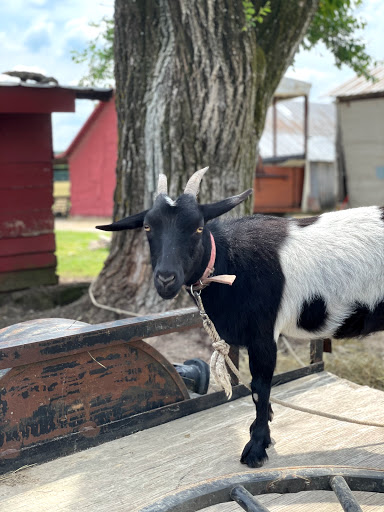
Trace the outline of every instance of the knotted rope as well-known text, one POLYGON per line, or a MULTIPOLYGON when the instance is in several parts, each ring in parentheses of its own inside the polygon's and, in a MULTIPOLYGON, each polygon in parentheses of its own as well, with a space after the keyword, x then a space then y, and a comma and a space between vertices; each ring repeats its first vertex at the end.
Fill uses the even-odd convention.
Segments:
POLYGON ((251 390, 249 386, 241 381, 240 373, 235 365, 229 356, 230 345, 223 340, 219 335, 213 323, 210 319, 205 311, 201 298, 201 292, 194 291, 191 287, 191 292, 195 300, 201 317, 203 322, 203 326, 212 341, 212 346, 214 349, 210 362, 210 371, 217 385, 221 387, 225 392, 228 399, 232 398, 232 388, 231 379, 228 371, 228 367, 239 381, 239 383, 244 385, 251 390))

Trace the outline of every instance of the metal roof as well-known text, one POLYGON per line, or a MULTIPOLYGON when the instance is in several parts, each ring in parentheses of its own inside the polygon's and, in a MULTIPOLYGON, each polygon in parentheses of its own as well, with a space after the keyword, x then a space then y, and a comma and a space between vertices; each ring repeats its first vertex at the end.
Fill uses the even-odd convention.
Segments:
POLYGON ((83 87, 77 86, 61 86, 54 83, 45 83, 29 82, 31 81, 24 82, 17 78, 8 76, 4 74, 0 74, 0 87, 24 88, 43 89, 59 89, 73 91, 77 99, 87 99, 104 101, 108 101, 113 95, 113 89, 111 88, 83 87))
POLYGON ((308 96, 311 88, 311 83, 290 78, 284 76, 280 82, 273 96, 277 99, 284 99, 293 98, 301 96, 308 96))
MULTIPOLYGON (((308 114, 309 119, 308 140, 308 159, 312 161, 331 162, 335 160, 336 116, 335 104, 309 103, 308 114)), ((277 115, 277 156, 304 155, 304 102, 300 101, 289 100, 276 103, 277 115)), ((260 141, 260 153, 263 158, 273 157, 273 109, 269 106, 264 131, 260 141)))
POLYGON ((375 97, 384 96, 384 65, 382 64, 375 68, 370 72, 376 81, 368 80, 364 77, 360 77, 356 76, 332 90, 327 95, 335 97, 339 99, 358 99, 368 97, 375 97))

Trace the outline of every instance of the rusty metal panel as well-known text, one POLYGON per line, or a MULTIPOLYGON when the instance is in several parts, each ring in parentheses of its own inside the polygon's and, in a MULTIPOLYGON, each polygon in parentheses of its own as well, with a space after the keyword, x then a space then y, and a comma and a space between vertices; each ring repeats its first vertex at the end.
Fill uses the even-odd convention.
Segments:
POLYGON ((42 361, 5 371, 0 380, 0 461, 9 458, 19 457, 21 450, 46 441, 76 433, 86 436, 98 436, 102 426, 114 421, 190 398, 185 385, 171 364, 152 347, 142 341, 136 341, 64 357, 49 361, 42 361))

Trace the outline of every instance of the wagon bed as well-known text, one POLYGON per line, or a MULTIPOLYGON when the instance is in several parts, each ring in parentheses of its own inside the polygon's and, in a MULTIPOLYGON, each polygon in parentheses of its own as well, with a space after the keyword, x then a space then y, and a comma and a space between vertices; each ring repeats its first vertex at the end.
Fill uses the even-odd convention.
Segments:
MULTIPOLYGON (((331 419, 307 414, 278 406, 274 406, 275 417, 272 423, 272 436, 276 444, 268 450, 270 459, 261 470, 252 470, 239 463, 239 455, 249 436, 248 429, 254 415, 254 406, 250 397, 245 397, 89 449, 85 451, 0 477, 0 510, 16 512, 89 511, 137 511, 169 493, 174 493, 205 480, 234 473, 270 470, 276 468, 330 465, 384 470, 384 430, 379 428, 339 422, 331 419)), ((346 381, 326 372, 321 372, 275 387, 272 393, 275 397, 303 406, 359 419, 384 422, 384 393, 346 381)), ((272 511, 296 512, 311 510, 331 512, 342 510, 334 494, 329 492, 315 492, 283 495, 271 494, 259 498, 272 511)), ((384 510, 384 494, 358 493, 358 500, 364 511, 377 512, 384 510)), ((209 512, 239 510, 235 503, 210 507, 209 512)))

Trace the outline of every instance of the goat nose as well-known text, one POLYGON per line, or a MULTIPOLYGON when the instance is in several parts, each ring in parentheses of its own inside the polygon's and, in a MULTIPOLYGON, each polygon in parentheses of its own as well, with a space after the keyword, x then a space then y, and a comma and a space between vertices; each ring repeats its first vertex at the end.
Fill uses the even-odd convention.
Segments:
POLYGON ((158 279, 162 284, 166 286, 167 285, 174 281, 176 276, 174 275, 176 274, 161 274, 159 273, 157 277, 158 277, 158 279))

